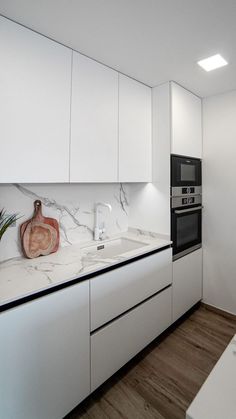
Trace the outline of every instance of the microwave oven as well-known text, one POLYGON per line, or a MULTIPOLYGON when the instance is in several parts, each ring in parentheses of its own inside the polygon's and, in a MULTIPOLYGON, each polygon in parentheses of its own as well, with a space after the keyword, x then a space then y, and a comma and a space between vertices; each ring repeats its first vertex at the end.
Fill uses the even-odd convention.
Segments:
POLYGON ((192 195, 201 194, 202 177, 201 174, 201 159, 177 155, 171 155, 171 196, 192 195))

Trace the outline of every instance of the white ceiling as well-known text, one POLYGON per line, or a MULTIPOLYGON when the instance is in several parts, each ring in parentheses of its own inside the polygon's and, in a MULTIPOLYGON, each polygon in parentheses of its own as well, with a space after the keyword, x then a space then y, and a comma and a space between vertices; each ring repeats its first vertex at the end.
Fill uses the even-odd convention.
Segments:
POLYGON ((169 80, 174 80, 202 97, 236 89, 236 0, 0 0, 0 13, 58 41, 151 86, 157 85, 169 80), (196 64, 197 61, 219 52, 229 62, 228 66, 207 73, 196 64))

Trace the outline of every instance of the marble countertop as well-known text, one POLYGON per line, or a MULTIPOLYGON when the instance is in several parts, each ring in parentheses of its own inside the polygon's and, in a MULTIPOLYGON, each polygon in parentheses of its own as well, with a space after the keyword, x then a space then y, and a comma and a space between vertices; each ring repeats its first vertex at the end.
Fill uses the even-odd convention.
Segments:
POLYGON ((52 254, 34 259, 28 259, 21 257, 7 260, 0 263, 0 309, 9 304, 15 302, 44 290, 48 290, 60 284, 70 283, 70 281, 84 279, 90 274, 96 275, 97 272, 113 266, 125 261, 156 250, 171 244, 171 241, 157 234, 136 229, 129 229, 129 231, 100 242, 93 241, 81 244, 72 245, 60 248, 57 253, 52 254), (109 240, 122 237, 141 242, 146 245, 137 249, 122 253, 115 257, 103 259, 86 248, 90 246, 104 244, 109 240))

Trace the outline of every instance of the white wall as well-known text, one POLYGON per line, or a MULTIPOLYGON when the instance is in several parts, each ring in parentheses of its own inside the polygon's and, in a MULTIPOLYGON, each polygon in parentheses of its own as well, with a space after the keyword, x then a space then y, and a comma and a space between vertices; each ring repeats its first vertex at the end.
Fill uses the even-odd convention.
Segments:
POLYGON ((16 185, 6 184, 0 186, 0 209, 4 207, 7 213, 11 213, 18 212, 22 217, 17 223, 17 227, 12 227, 8 229, 0 243, 0 260, 3 260, 21 255, 21 249, 19 237, 19 225, 26 220, 32 217, 34 200, 41 199, 43 204, 43 215, 55 218, 59 221, 60 228, 61 244, 63 246, 85 241, 91 240, 94 223, 94 203, 100 201, 108 202, 112 205, 113 209, 111 213, 106 212, 106 209, 101 209, 101 221, 106 220, 106 231, 108 236, 121 232, 126 231, 128 227, 128 187, 120 184, 52 184, 16 185))
POLYGON ((130 191, 130 219, 129 224, 133 227, 155 232, 170 237, 170 138, 171 134, 170 123, 170 83, 169 82, 152 89, 152 131, 153 145, 152 149, 153 155, 153 183, 143 184, 130 184, 129 193, 130 191))
POLYGON ((203 200, 204 207, 203 216, 203 263, 204 301, 210 304, 236 314, 236 197, 236 90, 229 93, 207 98, 203 100, 203 200))

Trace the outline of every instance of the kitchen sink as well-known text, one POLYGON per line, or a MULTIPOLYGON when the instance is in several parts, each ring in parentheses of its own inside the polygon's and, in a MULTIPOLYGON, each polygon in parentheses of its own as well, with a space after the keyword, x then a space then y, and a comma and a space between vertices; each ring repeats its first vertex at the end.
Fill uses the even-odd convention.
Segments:
POLYGON ((124 253, 141 248, 147 246, 147 244, 139 241, 133 240, 126 238, 117 238, 119 239, 115 239, 108 241, 102 242, 98 242, 96 245, 87 247, 83 249, 83 251, 92 256, 102 258, 112 258, 124 253))

